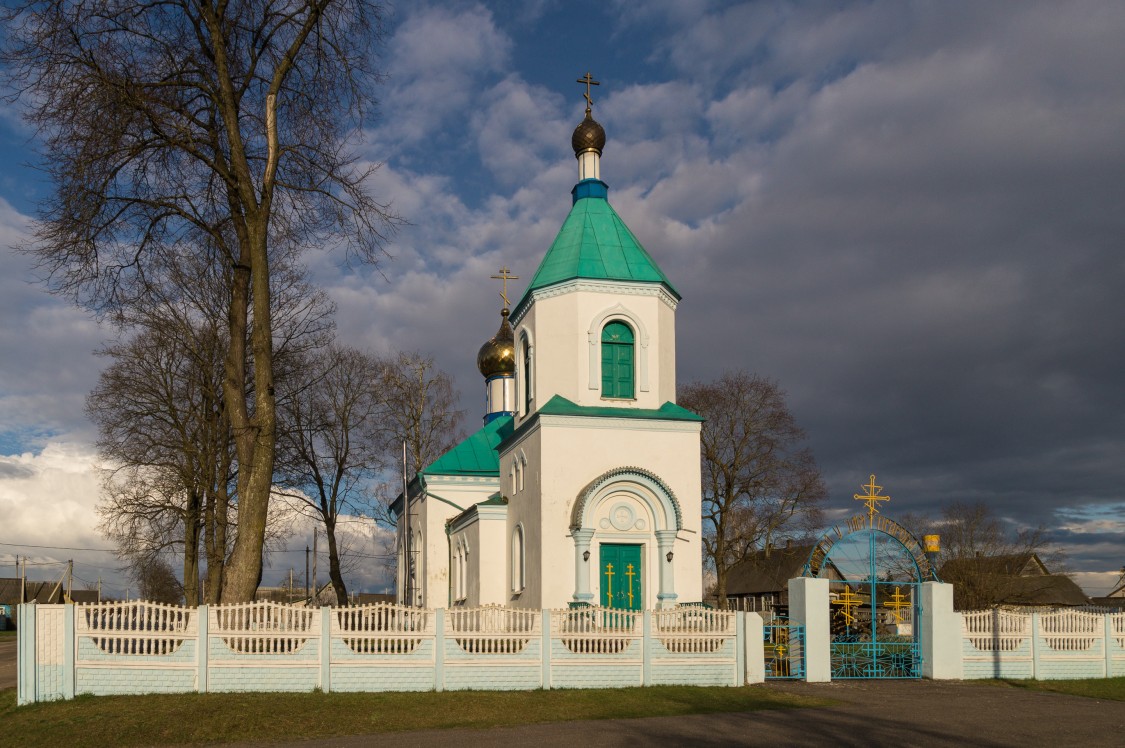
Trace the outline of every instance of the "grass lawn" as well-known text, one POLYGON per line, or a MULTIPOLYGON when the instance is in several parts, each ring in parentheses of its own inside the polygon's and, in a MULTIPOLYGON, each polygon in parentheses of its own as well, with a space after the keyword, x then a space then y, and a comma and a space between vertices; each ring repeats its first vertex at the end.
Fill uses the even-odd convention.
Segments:
POLYGON ((16 690, 0 691, 0 726, 5 745, 54 747, 162 745, 281 740, 441 728, 474 728, 573 720, 577 714, 586 719, 662 716, 823 706, 833 702, 771 691, 761 686, 722 688, 666 686, 648 688, 503 692, 384 693, 204 694, 94 697, 16 707, 16 690))
POLYGON ((1073 680, 1006 680, 1001 682, 1011 686, 1030 690, 1054 692, 1105 700, 1125 701, 1125 677, 1073 680))
POLYGON ((15 630, 0 630, 0 640, 12 639, 16 638, 18 632, 15 630))

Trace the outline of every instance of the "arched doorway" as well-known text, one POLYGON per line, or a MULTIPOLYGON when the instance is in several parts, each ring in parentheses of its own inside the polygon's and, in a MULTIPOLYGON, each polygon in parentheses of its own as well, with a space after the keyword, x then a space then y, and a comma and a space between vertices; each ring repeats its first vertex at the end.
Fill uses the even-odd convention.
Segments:
POLYGON ((890 497, 881 496, 873 474, 863 493, 853 497, 867 504, 867 512, 852 517, 824 535, 813 549, 806 564, 803 576, 829 579, 830 585, 831 679, 880 678, 921 678, 920 584, 939 580, 923 549, 911 532, 878 512, 877 505, 890 497))
POLYGON ((684 528, 680 503, 665 482, 652 472, 638 467, 623 467, 606 472, 587 485, 577 496, 572 510, 571 535, 574 541, 575 583, 573 602, 627 610, 672 607, 677 601, 673 560, 675 556, 677 532, 684 528))

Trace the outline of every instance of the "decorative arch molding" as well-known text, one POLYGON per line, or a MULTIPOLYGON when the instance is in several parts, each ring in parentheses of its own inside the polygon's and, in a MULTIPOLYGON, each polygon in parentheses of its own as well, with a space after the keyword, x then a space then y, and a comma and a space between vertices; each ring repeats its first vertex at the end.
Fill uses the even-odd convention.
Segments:
POLYGON ((614 306, 604 310, 594 318, 588 331, 589 390, 599 390, 601 386, 601 357, 599 353, 602 329, 608 322, 619 320, 632 326, 637 334, 637 344, 640 350, 637 357, 639 390, 649 392, 649 357, 648 352, 650 336, 646 327, 640 317, 623 305, 619 303, 614 306))
POLYGON ((580 491, 572 511, 571 526, 572 531, 590 528, 591 514, 596 508, 601 498, 612 491, 624 488, 622 484, 635 483, 648 490, 639 492, 633 491, 642 501, 649 505, 655 519, 659 520, 662 516, 669 525, 674 522, 674 527, 657 527, 653 530, 683 530, 683 522, 681 506, 674 493, 663 480, 653 473, 642 468, 629 466, 610 470, 595 479, 580 491), (649 495, 655 497, 659 505, 651 506, 649 495))
POLYGON ((880 515, 857 514, 848 519, 844 524, 847 529, 843 529, 838 525, 822 536, 811 552, 802 572, 802 577, 818 577, 833 548, 838 541, 861 532, 871 530, 887 535, 899 543, 910 555, 916 567, 920 581, 940 581, 936 571, 931 564, 922 546, 911 532, 890 518, 880 515))

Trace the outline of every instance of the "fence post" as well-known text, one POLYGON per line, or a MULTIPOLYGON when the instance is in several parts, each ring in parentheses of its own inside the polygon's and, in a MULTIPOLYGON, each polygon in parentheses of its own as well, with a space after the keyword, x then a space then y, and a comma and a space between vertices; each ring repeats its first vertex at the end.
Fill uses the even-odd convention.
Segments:
POLYGON ((788 587, 790 606, 790 621, 805 626, 805 648, 806 666, 805 673, 807 682, 827 682, 831 680, 831 640, 829 602, 829 579, 801 577, 789 580, 788 587))
POLYGON ((1103 641, 1104 663, 1104 677, 1108 678, 1113 677, 1112 656, 1113 631, 1112 630, 1112 616, 1107 613, 1103 615, 1103 641))
POLYGON ((931 581, 922 583, 920 591, 921 613, 919 622, 921 639, 922 673, 923 677, 931 679, 960 680, 963 675, 963 646, 960 614, 953 610, 953 585, 931 581))
POLYGON ((435 683, 434 685, 435 691, 444 691, 444 666, 445 644, 445 608, 438 608, 434 610, 435 622, 435 637, 434 641, 435 661, 435 683))
POLYGON ((744 613, 745 627, 744 647, 745 683, 750 684, 764 683, 765 678, 764 641, 764 621, 759 613, 744 613))
POLYGON ((330 607, 323 606, 320 608, 321 616, 320 665, 320 685, 323 693, 329 693, 331 689, 331 674, 330 670, 331 656, 331 623, 332 611, 330 607))
POLYGON ((551 689, 551 670, 552 666, 551 661, 551 618, 549 609, 541 609, 541 644, 542 664, 541 687, 548 690, 551 689))
POLYGON ((17 620, 18 662, 18 703, 22 705, 37 702, 37 670, 35 658, 36 652, 36 612, 34 603, 23 603, 18 606, 17 620))
POLYGON ((642 661, 642 686, 648 686, 652 684, 652 667, 651 658, 652 636, 652 611, 648 610, 644 610, 642 614, 642 652, 643 656, 642 661))
POLYGON ((1032 666, 1032 680, 1038 680, 1040 675, 1040 615, 1037 611, 1032 613, 1031 626, 1032 666))
POLYGON ((733 685, 738 686, 744 685, 746 673, 746 632, 745 628, 746 624, 744 612, 740 610, 735 612, 735 621, 736 643, 735 648, 736 658, 733 685))
POLYGON ((63 620, 63 659, 62 698, 66 700, 73 699, 75 695, 76 679, 76 665, 75 604, 65 604, 63 620))
POLYGON ((209 608, 208 604, 198 605, 196 610, 197 624, 197 666, 196 691, 200 693, 206 693, 208 689, 209 637, 209 608))

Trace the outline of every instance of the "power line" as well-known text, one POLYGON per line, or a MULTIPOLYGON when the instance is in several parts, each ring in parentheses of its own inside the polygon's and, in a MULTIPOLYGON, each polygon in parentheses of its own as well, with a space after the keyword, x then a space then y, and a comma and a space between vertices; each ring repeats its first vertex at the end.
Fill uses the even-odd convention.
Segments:
MULTIPOLYGON (((93 552, 118 553, 115 549, 70 547, 11 543, 0 542, 0 546, 54 550, 63 550, 93 552)), ((391 558, 395 554, 373 554, 347 553, 342 555, 359 558, 391 558)), ((305 553, 305 548, 290 549, 292 548, 270 549, 266 548, 266 553, 305 553)), ((157 552, 179 553, 173 549, 166 548, 157 552)))

